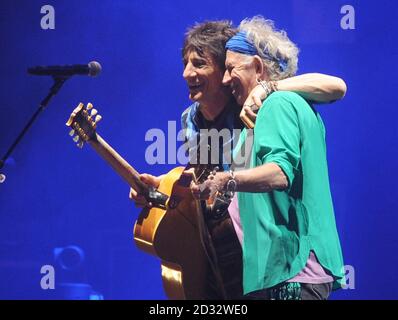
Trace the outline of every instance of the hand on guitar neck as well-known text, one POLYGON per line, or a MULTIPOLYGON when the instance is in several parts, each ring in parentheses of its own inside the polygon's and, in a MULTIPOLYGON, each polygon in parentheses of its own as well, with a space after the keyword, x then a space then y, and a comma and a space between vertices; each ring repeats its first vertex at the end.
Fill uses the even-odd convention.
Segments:
MULTIPOLYGON (((136 207, 141 207, 139 208, 148 207, 152 207, 152 203, 147 201, 146 197, 143 194, 131 187, 130 189, 129 198, 133 201, 134 201, 136 207)), ((144 174, 139 175, 140 180, 147 185, 150 186, 154 187, 156 190, 159 186, 161 181, 164 176, 164 175, 159 176, 155 176, 148 174, 144 174)))

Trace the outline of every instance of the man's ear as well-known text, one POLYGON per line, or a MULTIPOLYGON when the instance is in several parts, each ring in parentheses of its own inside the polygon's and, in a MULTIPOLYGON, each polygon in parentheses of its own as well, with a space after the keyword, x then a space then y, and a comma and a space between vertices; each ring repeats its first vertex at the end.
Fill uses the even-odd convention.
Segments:
POLYGON ((262 60, 258 55, 256 55, 252 58, 254 59, 253 63, 255 68, 256 76, 257 79, 261 79, 268 78, 268 74, 267 69, 262 60))

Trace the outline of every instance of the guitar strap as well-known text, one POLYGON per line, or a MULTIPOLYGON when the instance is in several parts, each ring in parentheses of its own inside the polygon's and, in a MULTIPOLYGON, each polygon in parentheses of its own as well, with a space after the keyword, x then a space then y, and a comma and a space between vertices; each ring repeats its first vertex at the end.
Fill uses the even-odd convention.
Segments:
MULTIPOLYGON (((202 245, 207 256, 212 271, 216 281, 217 292, 222 296, 217 299, 239 298, 243 298, 242 277, 242 258, 241 247, 236 235, 232 222, 228 213, 228 205, 223 207, 224 213, 218 214, 221 217, 213 219, 212 216, 217 214, 214 212, 209 212, 206 205, 203 201, 201 204, 202 214, 198 218, 199 233, 202 245), (233 272, 241 274, 234 275, 233 272), (221 257, 222 263, 219 262, 221 257), (233 261, 237 259, 240 261, 233 261)), ((254 134, 252 129, 247 129, 238 142, 235 149, 240 153, 235 152, 230 168, 232 170, 241 170, 249 167, 254 134)))
MULTIPOLYGON (((225 289, 222 276, 220 270, 218 261, 217 254, 208 226, 204 217, 203 210, 207 210, 202 201, 202 214, 199 218, 199 233, 201 237, 201 241, 205 252, 208 258, 209 264, 213 275, 215 279, 215 283, 217 294, 212 293, 215 299, 227 299, 227 295, 225 289)), ((207 294, 212 298, 211 288, 215 284, 211 284, 213 279, 210 276, 207 280, 207 294)))
MULTIPOLYGON (((206 295, 205 299, 226 299, 227 295, 224 287, 222 278, 218 264, 217 254, 211 237, 205 217, 209 215, 205 212, 208 210, 205 201, 199 201, 200 212, 197 216, 197 220, 198 228, 200 239, 202 246, 207 258, 211 272, 212 278, 209 274, 206 279, 206 295)), ((196 176, 201 176, 204 172, 198 172, 201 168, 201 166, 197 166, 195 171, 196 176)))

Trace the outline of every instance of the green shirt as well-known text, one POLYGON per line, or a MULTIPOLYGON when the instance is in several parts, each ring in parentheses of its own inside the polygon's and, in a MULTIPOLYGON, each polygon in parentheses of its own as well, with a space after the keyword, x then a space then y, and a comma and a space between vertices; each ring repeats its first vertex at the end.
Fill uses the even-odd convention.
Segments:
MULTIPOLYGON (((250 157, 250 167, 255 167, 268 163, 276 163, 285 173, 289 183, 288 189, 280 191, 275 190, 268 193, 255 193, 239 192, 238 197, 241 221, 243 229, 244 290, 245 294, 253 291, 271 287, 296 276, 304 267, 308 259, 310 250, 314 251, 321 265, 336 278, 334 288, 340 287, 344 280, 343 259, 335 222, 332 200, 330 191, 326 156, 325 129, 320 116, 303 98, 292 92, 275 92, 266 99, 258 114, 255 125, 253 146, 250 157)), ((245 141, 247 132, 245 128, 241 135, 241 143, 245 141)))

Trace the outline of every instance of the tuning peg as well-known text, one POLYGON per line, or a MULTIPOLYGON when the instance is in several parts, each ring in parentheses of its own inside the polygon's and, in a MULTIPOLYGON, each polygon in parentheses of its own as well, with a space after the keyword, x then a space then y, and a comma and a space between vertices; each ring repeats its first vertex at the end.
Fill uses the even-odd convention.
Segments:
POLYGON ((93 105, 90 103, 88 103, 86 109, 89 110, 93 108, 93 105))
POLYGON ((84 143, 85 142, 81 140, 77 143, 77 147, 82 148, 83 148, 84 143))
POLYGON ((79 141, 79 137, 77 134, 73 139, 73 141, 77 143, 79 141))
POLYGON ((93 117, 96 115, 97 115, 98 111, 97 109, 96 109, 92 109, 90 114, 92 118, 93 117))
POLYGON ((215 167, 214 167, 211 173, 212 175, 216 175, 216 174, 219 169, 219 167, 217 166, 215 167))
POLYGON ((73 137, 75 133, 75 131, 73 128, 69 133, 70 136, 73 137))
POLYGON ((102 118, 102 116, 100 115, 96 115, 95 119, 95 123, 98 123, 102 118))

